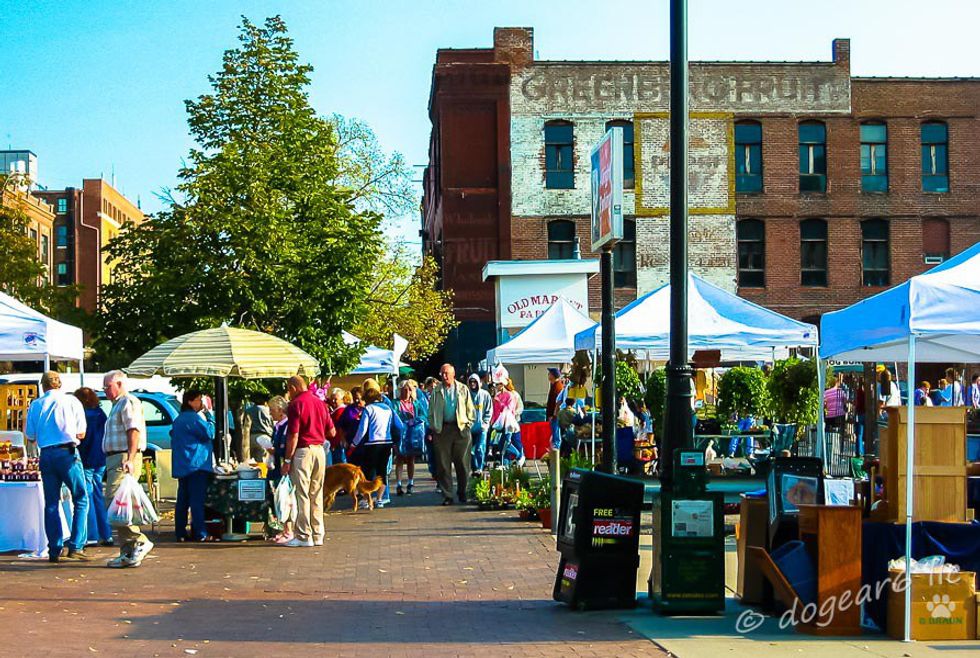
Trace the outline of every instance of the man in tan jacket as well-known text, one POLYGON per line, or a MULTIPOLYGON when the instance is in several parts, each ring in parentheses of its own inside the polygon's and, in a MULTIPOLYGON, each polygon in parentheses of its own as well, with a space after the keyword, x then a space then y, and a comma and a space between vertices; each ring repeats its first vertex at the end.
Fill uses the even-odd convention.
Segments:
POLYGON ((429 411, 429 424, 434 437, 434 444, 437 455, 438 469, 437 476, 444 496, 443 505, 451 505, 453 487, 452 470, 455 466, 458 498, 461 503, 466 501, 466 491, 469 468, 471 441, 471 427, 475 419, 475 409, 467 387, 464 383, 456 381, 454 367, 450 364, 444 364, 440 371, 441 383, 435 386, 431 396, 429 411))

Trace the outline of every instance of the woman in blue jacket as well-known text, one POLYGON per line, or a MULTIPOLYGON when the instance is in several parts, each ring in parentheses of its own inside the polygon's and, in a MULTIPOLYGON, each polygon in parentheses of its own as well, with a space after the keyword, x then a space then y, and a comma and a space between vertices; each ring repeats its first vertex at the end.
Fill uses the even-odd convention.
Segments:
POLYGON ((210 412, 201 413, 204 408, 201 390, 191 389, 184 393, 180 415, 174 420, 171 431, 172 463, 173 476, 179 480, 175 513, 175 533, 178 541, 186 541, 188 509, 191 513, 192 523, 190 540, 205 541, 209 540, 204 523, 204 503, 210 474, 212 470, 213 444, 215 433, 214 419, 210 412))
MULTIPOLYGON (((388 484, 388 463, 391 455, 393 442, 399 442, 404 433, 404 425, 398 416, 387 403, 378 383, 373 378, 364 381, 362 388, 365 405, 356 433, 349 441, 348 456, 353 456, 357 451, 357 459, 352 461, 360 466, 366 478, 370 480, 380 476, 386 488, 388 484)), ((383 502, 377 504, 383 507, 383 502)))

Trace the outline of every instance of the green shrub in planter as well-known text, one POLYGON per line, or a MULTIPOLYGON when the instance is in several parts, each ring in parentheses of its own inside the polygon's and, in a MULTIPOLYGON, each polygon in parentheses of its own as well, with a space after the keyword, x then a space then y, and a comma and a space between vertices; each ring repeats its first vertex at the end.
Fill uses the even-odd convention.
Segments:
MULTIPOLYGON (((629 362, 624 359, 616 359, 616 379, 617 403, 619 398, 625 396, 627 400, 635 403, 642 399, 642 384, 636 370, 629 362)), ((601 366, 596 373, 597 390, 601 390, 601 385, 603 378, 601 366)))
POLYGON ((816 362, 812 360, 804 360, 796 358, 790 358, 775 363, 767 383, 771 412, 776 422, 804 427, 817 422, 822 397, 818 385, 816 362))
POLYGON ((718 383, 718 410, 721 416, 726 419, 733 417, 741 418, 749 416, 759 416, 767 412, 769 395, 765 374, 758 368, 741 366, 730 369, 723 374, 718 383))
POLYGON ((651 416, 655 435, 661 436, 664 427, 664 423, 666 403, 666 372, 664 368, 659 368, 652 371, 648 377, 645 384, 646 388, 645 401, 648 410, 651 416))

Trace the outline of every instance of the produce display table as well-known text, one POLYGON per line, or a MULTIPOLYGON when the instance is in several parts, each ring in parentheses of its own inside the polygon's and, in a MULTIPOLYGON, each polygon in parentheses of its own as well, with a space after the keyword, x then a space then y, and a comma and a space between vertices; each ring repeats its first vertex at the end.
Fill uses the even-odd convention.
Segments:
POLYGON ((520 425, 521 439, 526 459, 540 459, 550 451, 551 447, 551 430, 549 422, 533 422, 531 423, 525 423, 520 425))
MULTIPOLYGON (((44 526, 44 503, 43 492, 40 481, 32 482, 0 482, 0 553, 12 551, 28 552, 38 556, 46 556, 47 542, 44 526)), ((69 536, 69 526, 65 514, 65 505, 62 504, 62 525, 65 538, 69 536)), ((71 519, 71 507, 68 506, 68 519, 71 519)))

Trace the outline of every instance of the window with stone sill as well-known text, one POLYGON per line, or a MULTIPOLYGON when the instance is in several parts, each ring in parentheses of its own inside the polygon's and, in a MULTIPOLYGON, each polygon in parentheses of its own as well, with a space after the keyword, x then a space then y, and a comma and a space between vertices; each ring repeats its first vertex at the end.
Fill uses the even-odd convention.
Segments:
POLYGON ((880 122, 867 122, 860 125, 860 160, 862 192, 883 193, 888 191, 887 152, 887 125, 880 122))
POLYGON ((949 192, 948 160, 948 128, 944 122, 932 121, 921 124, 922 188, 924 192, 944 193, 949 192))
POLYGON ((753 219, 739 220, 736 227, 738 266, 738 286, 765 288, 765 225, 761 220, 753 219))
POLYGON ((634 142, 634 131, 633 122, 626 120, 614 120, 606 123, 606 131, 612 128, 617 127, 622 128, 623 132, 623 171, 624 189, 633 189, 635 185, 634 142))
POLYGON ((635 220, 624 218, 623 223, 623 239, 616 243, 613 249, 613 284, 615 288, 635 288, 637 283, 636 260, 636 227, 635 220))
POLYGON ((572 259, 574 253, 575 237, 575 222, 568 220, 554 220, 548 223, 548 260, 572 259))
POLYGON ((545 126, 545 186, 549 189, 574 189, 573 151, 574 147, 574 125, 567 121, 556 120, 547 122, 545 126))
POLYGON ((743 193, 761 193, 763 188, 762 167, 762 128, 760 123, 756 121, 741 121, 735 124, 735 153, 736 175, 736 192, 743 193))
POLYGON ((827 256, 828 252, 827 229, 827 221, 820 219, 810 219, 800 222, 801 256, 801 285, 805 287, 824 287, 828 285, 828 277, 827 256))
POLYGON ((826 192, 827 184, 826 139, 826 126, 820 121, 808 121, 799 124, 798 129, 799 153, 799 192, 826 192))
POLYGON ((870 287, 882 287, 890 285, 890 245, 889 226, 887 221, 880 219, 865 220, 861 223, 862 237, 862 263, 863 285, 870 287))

